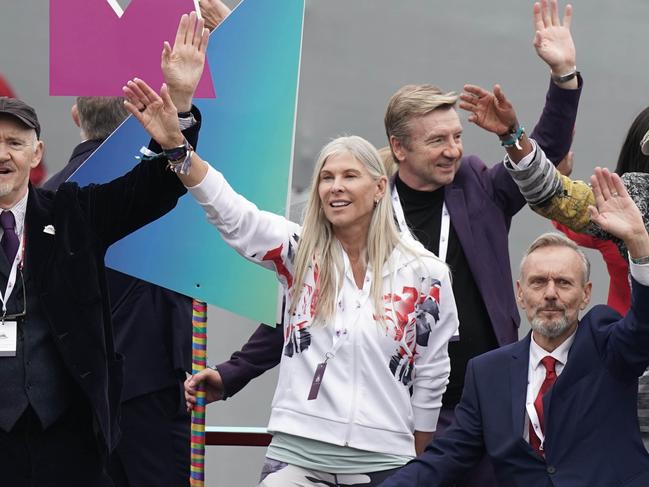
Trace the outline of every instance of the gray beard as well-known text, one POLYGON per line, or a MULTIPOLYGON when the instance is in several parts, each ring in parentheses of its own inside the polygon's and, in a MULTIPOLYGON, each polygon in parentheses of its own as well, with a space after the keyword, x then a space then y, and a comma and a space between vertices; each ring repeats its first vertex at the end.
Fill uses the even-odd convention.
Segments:
POLYGON ((549 338, 555 338, 563 334, 570 326, 565 315, 553 321, 543 320, 536 315, 530 322, 532 330, 542 336, 549 338))
POLYGON ((0 184, 0 197, 3 197, 11 193, 13 187, 12 183, 8 182, 0 184))

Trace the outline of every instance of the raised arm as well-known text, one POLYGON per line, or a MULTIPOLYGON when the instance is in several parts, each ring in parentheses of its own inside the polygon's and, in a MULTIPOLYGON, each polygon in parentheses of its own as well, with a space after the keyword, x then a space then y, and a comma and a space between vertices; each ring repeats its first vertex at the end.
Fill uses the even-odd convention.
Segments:
POLYGON ((605 357, 609 368, 614 374, 624 377, 636 384, 635 380, 643 373, 649 364, 649 236, 643 216, 618 175, 610 172, 606 169, 596 168, 595 174, 590 178, 596 204, 590 208, 592 221, 609 234, 621 240, 628 251, 630 273, 632 277, 632 298, 630 310, 622 320, 606 328, 608 339, 605 357))
MULTIPOLYGON (((191 105, 193 95, 203 70, 207 33, 195 14, 181 16, 173 49, 166 43, 163 53, 163 72, 168 85, 164 85, 161 98, 138 79, 130 81, 125 88, 127 109, 145 126, 152 138, 149 149, 156 153, 180 148, 186 139, 191 146, 196 146, 200 127, 200 112, 191 105), (173 98, 189 113, 178 114, 173 98)), ((88 195, 87 210, 94 224, 98 239, 106 247, 138 228, 160 217, 175 205, 178 197, 186 191, 171 172, 166 170, 164 161, 155 160, 142 163, 125 175, 105 185, 96 185, 83 190, 88 195)))
POLYGON ((624 242, 629 253, 629 257, 634 260, 647 258, 649 264, 649 236, 643 220, 643 216, 626 189, 620 177, 606 169, 597 167, 591 179, 591 183, 595 201, 595 205, 590 205, 591 220, 605 231, 618 238, 624 242))
POLYGON ((544 0, 533 5, 533 18, 535 31, 534 46, 537 54, 550 68, 551 80, 542 114, 530 135, 546 154, 549 160, 556 164, 563 159, 570 149, 581 90, 581 78, 576 70, 576 51, 570 29, 572 20, 572 6, 568 4, 565 8, 563 20, 559 17, 557 1, 544 0))
MULTIPOLYGON (((168 41, 164 42, 161 58, 161 67, 171 102, 180 118, 179 129, 183 131, 183 139, 178 138, 181 146, 185 138, 192 147, 197 147, 200 114, 196 108, 192 106, 193 97, 203 72, 209 33, 204 27, 203 21, 197 18, 196 12, 181 16, 172 49, 168 41)), ((146 98, 140 99, 132 93, 134 83, 129 83, 124 89, 125 95, 139 112, 144 112, 147 102, 146 98), (127 93, 127 89, 131 89, 131 94, 127 93)), ((154 136, 149 149, 156 153, 160 153, 163 148, 159 146, 158 142, 154 136)))
POLYGON ((533 152, 534 148, 524 131, 519 124, 515 111, 511 103, 505 96, 499 84, 494 86, 494 91, 490 92, 480 87, 473 85, 464 85, 464 92, 460 94, 460 101, 459 106, 470 113, 468 120, 485 130, 497 135, 511 160, 517 163, 533 152))
POLYGON ((578 89, 578 79, 576 73, 576 51, 570 29, 572 20, 572 5, 566 4, 563 20, 559 17, 557 0, 542 0, 542 2, 535 2, 533 9, 533 17, 535 30, 534 46, 538 56, 549 66, 553 82, 563 89, 578 89))
POLYGON ((587 184, 561 175, 539 145, 532 143, 517 121, 516 113, 498 85, 494 87, 493 93, 473 85, 466 85, 465 90, 460 96, 460 107, 470 112, 469 121, 498 136, 507 153, 503 166, 511 174, 511 179, 501 185, 502 198, 510 198, 514 207, 518 199, 525 201, 538 213, 545 217, 566 225, 576 231, 585 231, 590 221, 588 207, 594 203, 592 192, 587 184))
POLYGON ((183 145, 184 139, 179 126, 176 108, 170 96, 167 85, 163 83, 159 95, 142 80, 136 78, 129 81, 123 89, 126 98, 125 107, 138 121, 151 137, 161 146, 163 150, 172 149, 183 145))
POLYGON ((246 259, 276 272, 279 279, 288 289, 292 283, 292 259, 301 230, 300 226, 279 215, 259 210, 254 204, 233 190, 222 174, 210 166, 185 144, 179 127, 175 109, 165 84, 159 97, 143 80, 133 80, 127 84, 124 91, 127 98, 126 107, 135 116, 152 138, 159 142, 164 150, 163 156, 182 182, 205 211, 208 221, 218 229, 224 241, 246 259))

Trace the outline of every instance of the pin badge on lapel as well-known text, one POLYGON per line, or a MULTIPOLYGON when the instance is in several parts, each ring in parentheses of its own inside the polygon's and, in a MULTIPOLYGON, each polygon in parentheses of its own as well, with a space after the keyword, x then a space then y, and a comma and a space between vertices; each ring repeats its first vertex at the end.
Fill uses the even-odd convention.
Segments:
POLYGON ((55 229, 53 225, 46 225, 43 230, 44 233, 52 235, 55 235, 55 229))

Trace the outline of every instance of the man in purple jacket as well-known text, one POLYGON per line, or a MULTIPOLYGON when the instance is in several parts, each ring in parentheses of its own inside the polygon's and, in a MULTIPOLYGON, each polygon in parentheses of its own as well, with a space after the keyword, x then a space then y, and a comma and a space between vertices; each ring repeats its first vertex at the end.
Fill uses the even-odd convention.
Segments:
MULTIPOLYGON (((398 168, 392 184, 393 205, 402 231, 410 229, 426 248, 445 260, 453 271, 453 289, 458 308, 460 327, 460 340, 448 344, 451 363, 450 381, 444 397, 437 433, 443 431, 453 419, 453 411, 460 399, 468 360, 480 354, 517 340, 520 319, 513 294, 508 247, 508 233, 512 218, 526 203, 501 163, 491 168, 476 156, 463 157, 462 128, 455 106, 457 95, 444 92, 431 85, 407 85, 398 90, 389 102, 385 118, 386 133, 398 168)), ((551 69, 552 79, 541 118, 531 135, 552 161, 560 162, 570 147, 581 88, 581 79, 576 70, 575 50, 570 31, 572 8, 567 6, 562 24, 558 14, 556 0, 544 0, 543 5, 534 4, 536 34, 534 42, 537 53, 551 69)), ((208 402, 232 396, 253 378, 279 363, 283 345, 282 327, 275 329, 261 325, 240 352, 236 352, 231 359, 190 379, 193 385, 203 378, 207 380, 208 402)), ((486 459, 460 485, 497 485, 491 466, 486 459)), ((504 144, 518 135, 508 133, 498 134, 504 144)), ((489 131, 489 125, 480 124, 489 131)))

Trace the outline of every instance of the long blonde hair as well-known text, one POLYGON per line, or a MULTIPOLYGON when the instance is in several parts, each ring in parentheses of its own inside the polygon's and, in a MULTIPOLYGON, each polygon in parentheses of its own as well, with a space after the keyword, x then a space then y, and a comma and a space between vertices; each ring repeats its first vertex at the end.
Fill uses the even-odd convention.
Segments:
MULTIPOLYGON (((362 163, 375 181, 387 174, 377 151, 371 143, 358 136, 348 136, 334 139, 322 148, 315 165, 309 197, 305 210, 303 227, 295 259, 295 276, 291 299, 290 313, 294 314, 309 266, 318 266, 318 275, 316 285, 317 293, 314 316, 324 323, 334 315, 336 298, 341 286, 341 281, 337 276, 342 276, 344 268, 341 245, 335 237, 330 223, 326 218, 322 209, 318 189, 321 170, 328 158, 336 155, 349 154, 362 163)), ((374 277, 370 292, 376 316, 382 319, 383 313, 382 289, 383 285, 382 271, 392 252, 401 241, 395 222, 389 192, 377 202, 370 222, 365 251, 365 262, 372 267, 374 277)))

